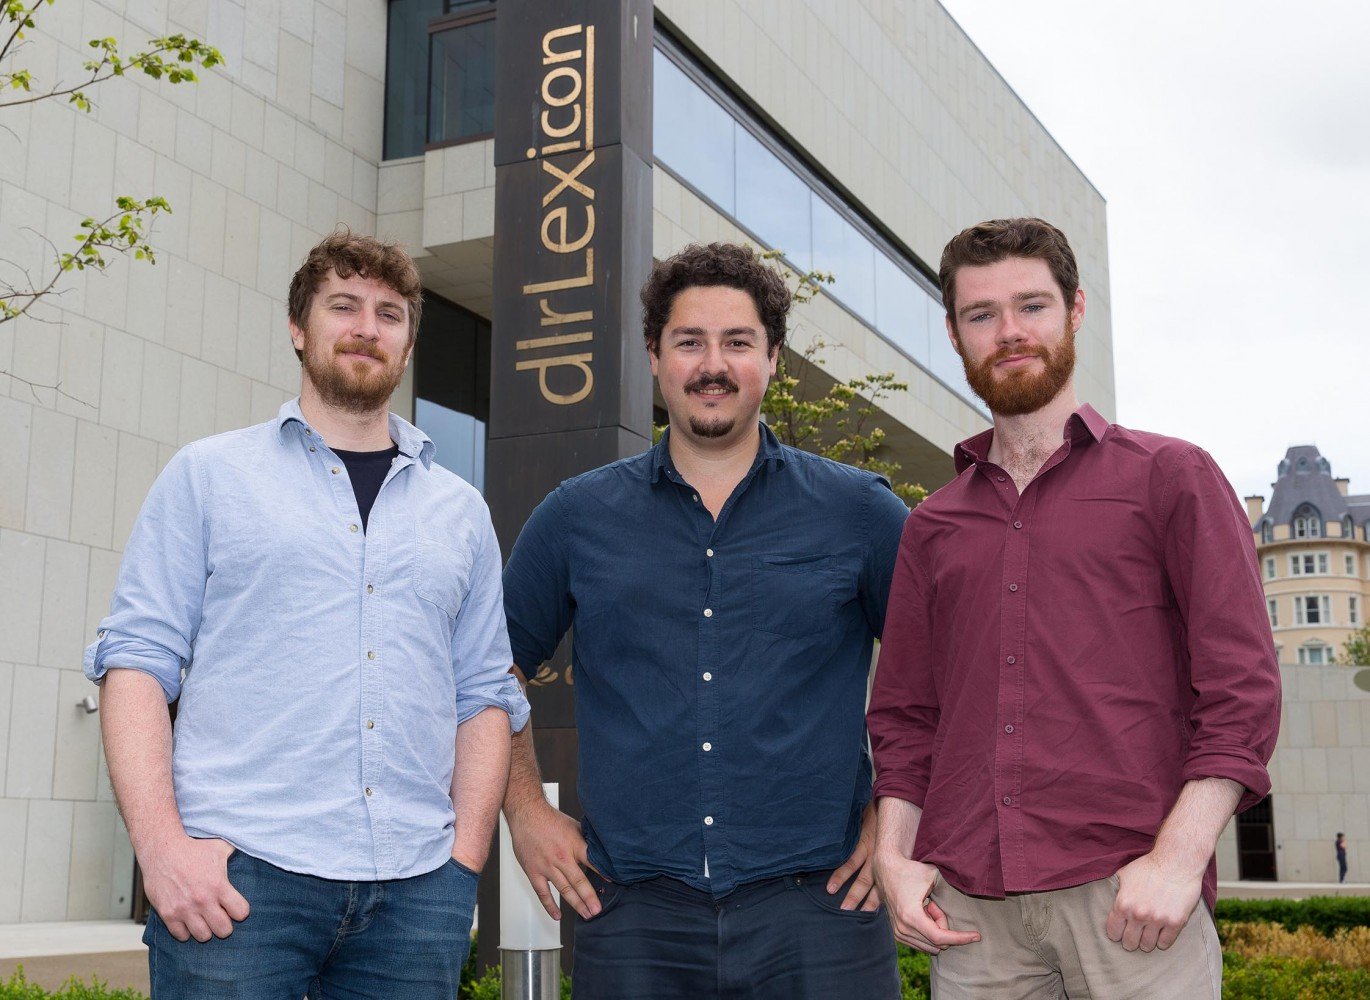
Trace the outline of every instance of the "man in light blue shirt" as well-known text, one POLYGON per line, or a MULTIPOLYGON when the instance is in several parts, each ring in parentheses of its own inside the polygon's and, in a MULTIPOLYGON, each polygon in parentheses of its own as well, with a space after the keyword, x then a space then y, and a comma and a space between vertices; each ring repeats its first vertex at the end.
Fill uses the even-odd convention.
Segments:
POLYGON ((86 657, 86 675, 104 687, 102 720, 110 774, 154 910, 147 931, 154 997, 260 1000, 345 995, 451 1000, 467 951, 476 887, 508 776, 510 731, 523 728, 529 708, 513 677, 502 603, 501 558, 486 506, 477 491, 433 461, 434 444, 387 408, 411 354, 421 307, 420 275, 402 249, 342 231, 315 247, 291 283, 290 332, 303 369, 301 394, 268 423, 194 442, 180 451, 158 477, 129 539, 111 609, 86 657), (179 698, 174 739, 166 704, 179 698))

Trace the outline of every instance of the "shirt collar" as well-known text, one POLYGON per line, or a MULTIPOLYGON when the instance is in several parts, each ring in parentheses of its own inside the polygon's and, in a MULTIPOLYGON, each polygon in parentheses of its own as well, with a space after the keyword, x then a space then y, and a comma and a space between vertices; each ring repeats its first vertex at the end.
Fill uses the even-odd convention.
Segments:
MULTIPOLYGON (((759 422, 761 441, 753 468, 765 462, 772 462, 777 468, 785 463, 785 458, 783 447, 774 433, 764 422, 759 422)), ((651 474, 650 481, 654 484, 658 482, 664 472, 671 473, 675 471, 673 462, 670 457, 668 444, 670 432, 668 428, 657 443, 653 446, 651 453, 651 474)))
MULTIPOLYGON (((1068 418, 1062 436, 1077 444, 1088 437, 1097 442, 1102 440, 1110 425, 1089 403, 1082 405, 1068 418)), ((993 438, 993 427, 958 444, 954 453, 955 470, 958 474, 975 464, 986 461, 993 438)))
MULTIPOLYGON (((388 414, 388 427, 391 440, 395 442, 401 454, 424 464, 425 468, 430 467, 435 453, 435 445, 425 433, 415 426, 392 412, 388 414)), ((275 420, 278 435, 284 436, 287 425, 297 422, 307 433, 318 436, 303 415, 299 403, 299 396, 289 400, 282 405, 275 420)))

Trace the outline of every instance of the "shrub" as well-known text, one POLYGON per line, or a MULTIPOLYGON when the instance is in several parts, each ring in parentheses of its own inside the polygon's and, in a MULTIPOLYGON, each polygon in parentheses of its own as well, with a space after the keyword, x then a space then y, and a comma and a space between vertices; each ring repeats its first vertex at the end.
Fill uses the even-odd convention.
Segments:
POLYGON ((1271 955, 1333 963, 1349 968, 1370 969, 1370 927, 1341 928, 1326 936, 1306 924, 1291 932, 1277 923, 1232 923, 1224 921, 1219 928, 1224 950, 1247 959, 1259 959, 1271 955))
POLYGON ((900 1000, 927 1000, 930 996, 930 968, 929 957, 926 953, 915 950, 901 944, 898 947, 898 964, 901 987, 900 1000))
POLYGON ((1301 926, 1309 926, 1327 936, 1338 930, 1370 925, 1370 897, 1311 897, 1304 900, 1273 899, 1263 900, 1221 899, 1218 903, 1214 916, 1221 926, 1222 922, 1245 923, 1264 921, 1278 924, 1291 932, 1301 926))
POLYGON ((1254 960, 1249 960, 1230 952, 1224 952, 1223 993, 1224 1000, 1361 1000, 1370 995, 1370 973, 1362 969, 1347 969, 1328 963, 1314 960, 1273 956, 1254 960))
POLYGON ((57 991, 49 991, 38 985, 27 981, 21 965, 8 980, 0 983, 0 1000, 147 1000, 141 992, 126 988, 112 989, 98 979, 93 979, 89 984, 74 976, 69 979, 57 991))

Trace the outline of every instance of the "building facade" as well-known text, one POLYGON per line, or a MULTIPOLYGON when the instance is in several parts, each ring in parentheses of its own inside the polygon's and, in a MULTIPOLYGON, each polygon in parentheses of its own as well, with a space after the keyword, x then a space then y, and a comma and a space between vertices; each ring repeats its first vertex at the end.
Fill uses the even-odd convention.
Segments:
MULTIPOLYGON (((153 478, 181 445, 206 435, 268 419, 298 389, 299 369, 286 332, 285 289, 305 251, 338 224, 404 242, 419 262, 428 295, 416 356, 394 406, 435 438, 440 463, 484 486, 493 338, 515 335, 492 324, 495 278, 494 44, 499 4, 449 0, 62 0, 40 11, 21 59, 38 80, 78 80, 88 38, 114 36, 131 52, 146 38, 184 31, 220 48, 227 63, 177 87, 131 75, 99 85, 90 115, 53 100, 0 112, 0 258, 41 266, 48 252, 38 233, 61 240, 120 194, 165 196, 175 209, 152 229, 158 264, 118 260, 104 273, 72 273, 36 314, 0 327, 0 922, 124 917, 132 908, 133 860, 101 759, 98 712, 87 712, 80 654, 107 606, 125 541, 153 478)), ((693 240, 745 240, 782 251, 794 270, 830 270, 837 280, 795 314, 794 349, 824 342, 820 373, 833 380, 892 370, 910 389, 887 399, 879 419, 906 478, 934 489, 952 477, 952 445, 988 425, 945 336, 934 273, 942 245, 961 228, 986 218, 1030 214, 1055 220, 1072 238, 1091 305, 1077 345, 1079 394, 1111 419, 1115 413, 1105 201, 948 15, 934 0, 802 0, 778 5, 726 0, 659 0, 654 11, 650 249, 660 258, 693 240)))
POLYGON ((1370 851, 1370 670, 1338 664, 1346 639, 1365 625, 1365 608, 1370 596, 1370 495, 1352 495, 1348 480, 1333 476, 1330 462, 1312 445, 1290 447, 1279 465, 1268 506, 1263 496, 1246 497, 1283 683, 1281 734, 1271 762, 1272 796, 1231 823, 1219 847, 1220 877, 1292 881, 1335 882, 1338 874, 1332 842, 1339 831, 1351 842, 1352 881, 1370 881, 1370 867, 1357 864, 1359 851, 1370 851))

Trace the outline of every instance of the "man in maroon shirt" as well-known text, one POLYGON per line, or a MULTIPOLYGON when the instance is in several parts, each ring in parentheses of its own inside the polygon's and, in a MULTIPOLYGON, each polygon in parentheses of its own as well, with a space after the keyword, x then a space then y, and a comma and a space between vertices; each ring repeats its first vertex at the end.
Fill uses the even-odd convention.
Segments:
POLYGON ((1280 705, 1278 670, 1249 526, 1234 493, 1210 457, 1194 444, 1113 425, 1075 397, 1073 340, 1086 312, 1074 256, 1062 232, 1039 219, 989 221, 958 234, 944 250, 940 272, 949 332, 972 386, 993 411, 994 428, 956 447, 957 478, 918 507, 904 528, 868 720, 877 767, 877 880, 899 939, 933 954, 933 986, 940 997, 1220 997, 1221 955, 1213 925, 1216 838, 1234 813, 1266 796, 1280 705))

